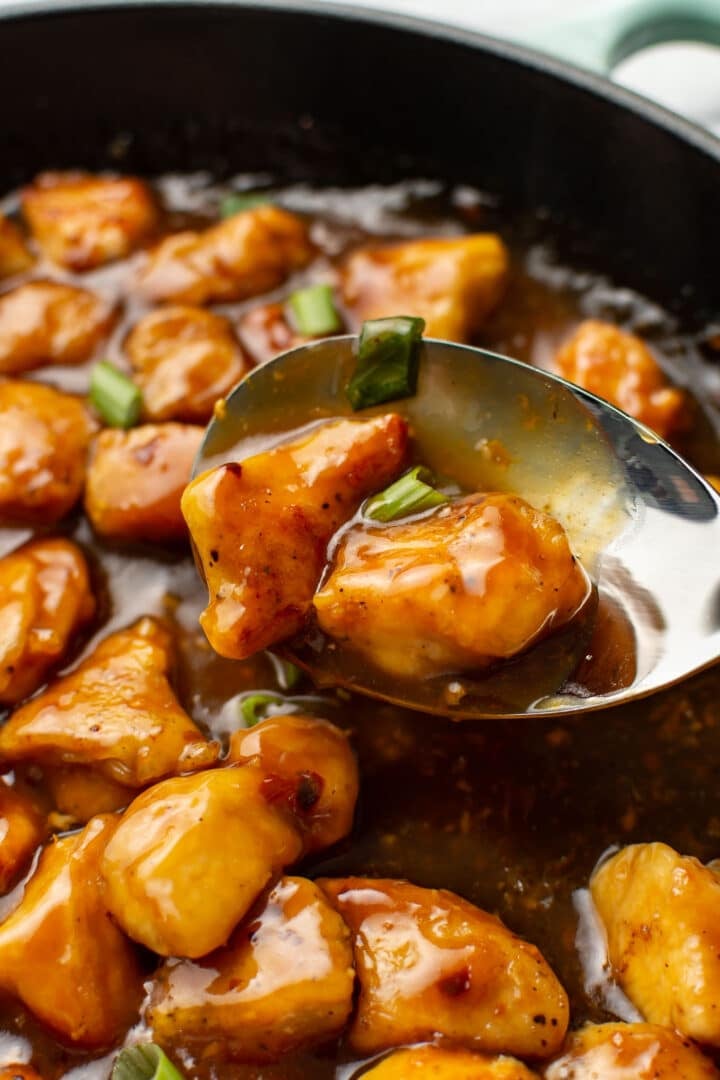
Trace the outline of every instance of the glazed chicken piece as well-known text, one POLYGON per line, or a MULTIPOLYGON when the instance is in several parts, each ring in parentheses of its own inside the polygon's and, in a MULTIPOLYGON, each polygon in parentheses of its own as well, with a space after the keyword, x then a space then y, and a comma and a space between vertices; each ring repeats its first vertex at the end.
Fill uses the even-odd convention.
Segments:
POLYGON ((273 205, 263 205, 234 215, 203 231, 184 231, 167 237, 152 250, 139 278, 139 290, 148 301, 194 304, 240 300, 265 292, 278 286, 293 272, 305 266, 314 255, 306 224, 296 216, 273 205))
POLYGON ((17 997, 38 1019, 50 1027, 61 1041, 90 1048, 110 1046, 134 1020, 142 997, 142 972, 133 946, 107 916, 99 867, 103 850, 117 824, 115 818, 94 818, 82 832, 56 839, 46 847, 18 905, 0 927, 0 989, 17 997))
POLYGON ((347 738, 341 730, 326 721, 309 716, 286 715, 268 718, 250 729, 237 731, 231 736, 228 760, 233 763, 255 765, 265 773, 263 790, 267 799, 288 807, 303 834, 305 853, 332 846, 351 831, 359 787, 357 764, 347 738))
POLYGON ((165 776, 210 766, 216 760, 219 745, 207 741, 178 703, 167 677, 175 657, 170 633, 153 618, 143 618, 128 629, 109 635, 75 670, 52 683, 49 688, 15 711, 0 731, 0 763, 8 766, 27 761, 47 769, 75 764, 95 771, 130 788, 144 787, 165 776))
POLYGON ((337 528, 352 516, 365 496, 385 486, 401 468, 407 445, 407 423, 394 413, 363 421, 344 420, 328 423, 292 442, 237 463, 230 463, 204 473, 189 485, 182 498, 182 508, 203 568, 211 599, 200 620, 212 647, 223 656, 241 660, 298 632, 302 628, 325 563, 327 544, 337 528))
POLYGON ((0 525, 16 521, 49 524, 57 521, 70 511, 80 497, 85 479, 87 447, 97 426, 84 404, 79 398, 36 383, 16 381, 0 382, 0 525))
POLYGON ((350 256, 343 269, 343 290, 345 302, 359 324, 366 320, 393 316, 400 313, 425 319, 425 336, 461 342, 468 341, 499 302, 504 292, 508 273, 508 253, 500 238, 493 234, 478 234, 444 239, 423 239, 395 245, 361 249, 350 256))
POLYGON ((15 224, 0 214, 0 279, 18 274, 28 269, 33 263, 33 258, 25 244, 22 234, 15 224))
POLYGON ((240 319, 238 331, 241 340, 257 364, 262 364, 282 353, 308 343, 311 339, 297 332, 290 323, 285 312, 285 305, 281 303, 270 303, 253 308, 240 319))
POLYGON ((49 365, 77 365, 90 360, 110 330, 114 316, 108 304, 92 292, 71 285, 48 281, 34 281, 19 286, 0 297, 0 374, 18 374, 49 365))
POLYGON ((45 836, 45 827, 43 819, 38 809, 28 796, 0 781, 0 894, 5 894, 11 889, 28 866, 33 855, 45 836))
POLYGON ((95 611, 95 601, 91 589, 86 561, 80 548, 69 540, 53 538, 31 542, 0 560, 0 705, 13 705, 34 692, 45 680, 46 675, 64 656, 78 630, 88 623, 95 611))
POLYGON ((81 765, 66 765, 44 769, 43 778, 56 812, 51 817, 51 823, 60 821, 62 830, 86 824, 93 816, 109 813, 125 808, 136 794, 136 789, 119 783, 108 776, 81 765))
POLYGON ((651 428, 664 438, 682 426, 685 419, 686 401, 683 391, 668 385, 665 375, 650 351, 640 338, 599 320, 587 320, 581 324, 557 354, 555 365, 558 374, 579 386, 608 401, 651 428))
POLYGON ((356 970, 361 985, 356 1015, 350 1030, 350 1046, 360 1054, 367 1055, 395 1046, 445 1036, 470 1049, 532 1057, 547 1057, 559 1050, 568 1025, 567 995, 538 949, 512 934, 498 919, 448 891, 422 888, 403 881, 350 878, 318 881, 352 930, 356 970))
POLYGON ((608 1023, 597 1025, 590 1024, 569 1036, 561 1056, 548 1065, 542 1073, 545 1080, 644 1080, 718 1080, 720 1073, 709 1059, 693 1044, 667 1028, 649 1024, 608 1023))
POLYGON ((339 1036, 350 1014, 355 976, 349 930, 316 884, 300 877, 283 877, 235 931, 228 945, 199 961, 169 961, 158 971, 151 985, 146 1020, 158 1043, 187 1046, 205 1061, 216 1058, 250 1062, 268 1062, 339 1036))
POLYGON ((126 340, 125 348, 134 372, 135 382, 142 388, 144 412, 149 419, 160 421, 172 419, 205 424, 211 418, 215 402, 226 395, 248 370, 249 365, 227 319, 202 309, 188 306, 173 306, 149 312, 134 328, 126 340))
POLYGON ((649 1023, 670 1027, 703 1043, 720 1047, 720 928, 716 914, 720 905, 720 875, 691 857, 684 857, 663 843, 652 843, 627 846, 600 866, 590 882, 592 898, 605 929, 610 964, 620 986, 649 1023))
POLYGON ((40 1074, 30 1065, 24 1065, 12 1064, 0 1069, 0 1080, 43 1080, 40 1074))
POLYGON ((128 255, 146 240, 156 227, 158 218, 157 208, 149 188, 139 180, 131 177, 105 177, 79 172, 48 172, 39 175, 22 193, 22 208, 24 216, 35 238, 48 258, 70 270, 85 271, 128 255))
POLYGON ((537 1075, 516 1059, 503 1056, 488 1056, 455 1049, 446 1049, 432 1044, 394 1051, 369 1070, 355 1075, 354 1080, 409 1080, 416 1077, 420 1080, 537 1080, 537 1075))
POLYGON ((106 882, 108 909, 129 936, 161 955, 197 958, 225 944, 232 932, 271 880, 302 854, 302 840, 289 815, 266 800, 263 793, 264 773, 250 765, 209 771, 164 781, 139 796, 125 812, 103 858, 102 871, 106 882))
POLYGON ((205 430, 199 426, 168 422, 163 424, 147 424, 128 431, 108 429, 100 433, 93 445, 88 470, 85 497, 85 509, 96 532, 103 537, 124 541, 175 542, 185 540, 187 531, 180 507, 181 495, 190 478, 193 463, 205 430))
POLYGON ((513 495, 497 493, 463 498, 425 517, 396 524, 354 527, 344 534, 335 554, 334 568, 313 600, 320 626, 328 635, 356 649, 384 671, 400 677, 419 677, 480 667, 496 659, 513 657, 543 636, 567 623, 590 594, 586 573, 572 555, 565 532, 558 522, 513 495))

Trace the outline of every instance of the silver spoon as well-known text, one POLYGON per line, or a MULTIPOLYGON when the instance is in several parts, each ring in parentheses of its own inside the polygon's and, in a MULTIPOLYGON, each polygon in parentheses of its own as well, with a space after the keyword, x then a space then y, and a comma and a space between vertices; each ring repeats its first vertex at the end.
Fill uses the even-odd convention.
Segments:
POLYGON ((342 652, 300 640, 287 643, 279 651, 308 671, 318 686, 338 685, 413 708, 465 718, 517 717, 532 713, 564 714, 603 708, 654 693, 713 663, 720 655, 720 498, 696 472, 650 430, 597 397, 535 367, 480 349, 423 339, 416 395, 353 414, 344 390, 354 368, 356 338, 347 336, 319 341, 284 354, 248 373, 209 425, 193 473, 231 460, 238 461, 287 439, 295 429, 327 417, 368 416, 395 410, 409 419, 419 461, 469 491, 512 491, 556 517, 565 527, 572 546, 596 584, 599 607, 582 622, 552 636, 523 655, 486 673, 399 682, 363 667, 342 652))

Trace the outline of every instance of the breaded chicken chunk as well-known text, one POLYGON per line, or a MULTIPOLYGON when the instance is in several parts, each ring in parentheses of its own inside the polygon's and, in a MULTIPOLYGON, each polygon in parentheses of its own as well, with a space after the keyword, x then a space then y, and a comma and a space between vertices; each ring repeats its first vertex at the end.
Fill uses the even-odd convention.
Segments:
POLYGON ((126 810, 104 856, 102 870, 106 883, 108 909, 127 934, 161 955, 198 958, 223 945, 271 880, 302 854, 302 839, 289 815, 266 800, 262 790, 264 774, 255 767, 245 766, 207 771, 161 782, 138 797, 126 810))
POLYGON ((325 563, 327 545, 334 532, 354 514, 364 497, 386 485, 400 470, 407 448, 407 423, 397 415, 388 414, 364 421, 341 420, 324 424, 296 440, 237 463, 231 463, 206 472, 191 483, 183 495, 182 508, 201 562, 209 592, 209 603, 200 620, 212 647, 223 656, 241 660, 296 633, 302 628, 325 563))
POLYGON ((399 1045, 430 1039, 438 1033, 471 1049, 533 1057, 547 1057, 559 1050, 567 1028, 569 1008, 567 994, 538 950, 512 933, 498 919, 448 891, 422 888, 403 881, 352 878, 318 881, 353 932, 355 962, 361 991, 349 1038, 353 1050, 366 1055, 399 1045))
POLYGON ((204 1061, 217 1058, 249 1062, 266 1062, 339 1036, 350 1014, 355 975, 349 929, 314 882, 302 878, 285 877, 259 902, 233 934, 227 945, 199 961, 169 961, 157 972, 150 989, 146 1020, 158 1042, 185 1046, 198 1052, 204 1061))
POLYGON ((718 1080, 720 1073, 713 1063, 693 1043, 667 1028, 655 1025, 636 1023, 607 1023, 597 1025, 591 1024, 569 1035, 560 1057, 547 1065, 541 1075, 547 1080, 645 1080, 718 1080))
POLYGON ((424 318, 426 336, 461 342, 467 341, 481 326, 487 316, 498 304, 504 293, 508 270, 508 253, 500 238, 493 234, 479 234, 443 239, 422 239, 389 246, 363 248, 352 254, 343 267, 343 290, 345 302, 359 324, 366 320, 392 316, 398 313, 424 318))
POLYGON ((130 788, 144 787, 163 777, 213 765, 219 749, 216 743, 208 742, 180 706, 167 678, 175 657, 170 633, 153 618, 143 618, 128 629, 109 635, 75 670, 52 683, 49 688, 16 710, 0 731, 0 763, 7 765, 27 761, 47 768, 75 764, 95 771, 130 788))
POLYGON ((357 525, 344 534, 335 554, 334 568, 313 600, 322 631, 363 654, 382 670, 401 677, 420 677, 481 667, 494 660, 510 658, 572 618, 589 595, 589 579, 573 555, 561 524, 513 495, 498 493, 468 497, 441 508, 430 516, 389 525, 357 525))
POLYGON ((62 819, 62 829, 85 824, 93 817, 99 814, 110 813, 126 807, 136 794, 136 789, 121 784, 107 775, 80 765, 51 766, 43 771, 43 777, 55 809, 62 819))
POLYGON ((39 175, 22 193, 22 208, 24 216, 36 240, 49 259, 73 271, 84 271, 127 256, 149 237, 157 225, 158 215, 156 205, 149 188, 139 180, 131 177, 105 177, 79 172, 48 172, 39 175))
POLYGON ((185 304, 202 304, 244 299, 267 291, 279 285, 293 272, 305 266, 314 254, 306 224, 297 216, 272 205, 263 205, 234 215, 203 231, 184 231, 165 238, 150 252, 148 261, 141 271, 138 284, 141 294, 151 302, 171 302, 185 304))
POLYGON ((503 1056, 489 1056, 457 1049, 449 1049, 433 1045, 425 1045, 395 1051, 382 1059, 379 1064, 354 1076, 353 1080, 387 1080, 475 1080, 535 1080, 537 1075, 516 1059, 503 1056))
POLYGON ((45 836, 45 827, 43 818, 38 809, 27 795, 0 780, 0 895, 8 892, 28 866, 33 855, 45 836))
POLYGON ((211 418, 215 401, 227 394, 248 370, 249 365, 227 319, 200 308, 188 306, 170 306, 152 311, 137 323, 124 343, 134 374, 134 380, 142 388, 144 415, 154 421, 175 420, 205 423, 211 418))
POLYGON ((305 344, 311 339, 297 332, 287 318, 284 303, 269 303, 252 308, 240 320, 238 328, 240 339, 257 364, 262 364, 282 353, 305 344))
POLYGON ((638 337, 601 320, 587 320, 581 324, 557 354, 555 365, 558 374, 579 386, 608 401, 651 428, 665 438, 684 423, 687 399, 681 390, 670 386, 661 368, 644 342, 638 337))
POLYGON ((0 1080, 43 1080, 40 1074, 31 1065, 11 1064, 0 1069, 0 1080))
POLYGON ((39 1019, 52 1029, 61 1041, 90 1048, 110 1046, 134 1020, 142 997, 142 972, 133 946, 107 915, 99 864, 104 849, 118 822, 113 817, 97 817, 82 831, 48 843, 17 907, 0 926, 0 989, 17 997, 39 1019))
POLYGON ((629 845, 600 865, 591 879, 590 891, 607 937, 608 955, 614 974, 623 990, 648 1022, 678 1029, 683 1035, 720 1047, 720 929, 717 913, 720 908, 720 875, 691 857, 684 857, 663 843, 629 845))
POLYGON ((34 260, 27 248, 21 232, 16 225, 4 216, 0 214, 0 279, 21 273, 31 267, 34 260))
POLYGON ((85 479, 87 450, 96 425, 85 405, 79 398, 40 384, 13 380, 0 383, 0 524, 17 521, 49 524, 58 520, 71 510, 81 495, 85 479))
POLYGON ((146 424, 128 431, 108 429, 100 433, 93 445, 88 468, 85 496, 85 509, 96 532, 103 537, 127 541, 174 542, 186 539, 187 529, 180 508, 181 495, 190 478, 194 459, 205 432, 200 426, 168 422, 161 424, 146 424))
POLYGON ((49 670, 62 660, 74 636, 92 617, 95 611, 95 601, 91 588, 85 556, 77 545, 62 537, 37 540, 0 559, 0 705, 13 705, 34 692, 43 682, 49 670))
POLYGON ((21 285, 0 297, 0 375, 18 374, 49 365, 76 365, 90 360, 111 328, 114 316, 111 307, 96 294, 78 287, 53 281, 34 281, 21 285))
POLYGON ((231 736, 228 760, 234 763, 255 765, 265 773, 264 790, 266 797, 287 807, 295 817, 304 838, 305 851, 310 852, 331 846, 351 831, 359 787, 357 764, 345 734, 327 721, 308 716, 290 714, 268 718, 250 729, 237 731, 231 736))

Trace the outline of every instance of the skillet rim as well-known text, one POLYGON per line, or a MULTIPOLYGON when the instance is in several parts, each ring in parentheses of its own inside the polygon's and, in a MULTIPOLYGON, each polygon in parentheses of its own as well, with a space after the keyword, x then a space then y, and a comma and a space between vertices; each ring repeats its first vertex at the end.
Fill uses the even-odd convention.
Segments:
POLYGON ((362 22, 371 27, 387 27, 403 32, 446 41, 472 50, 485 51, 511 63, 517 63, 563 82, 617 107, 660 129, 720 165, 720 138, 698 124, 647 98, 615 83, 610 79, 536 49, 488 34, 443 22, 388 10, 364 8, 351 4, 313 0, 24 0, 16 0, 0 9, 0 25, 5 22, 60 16, 64 14, 115 12, 134 9, 176 9, 209 8, 265 13, 274 12, 329 18, 340 21, 362 22))

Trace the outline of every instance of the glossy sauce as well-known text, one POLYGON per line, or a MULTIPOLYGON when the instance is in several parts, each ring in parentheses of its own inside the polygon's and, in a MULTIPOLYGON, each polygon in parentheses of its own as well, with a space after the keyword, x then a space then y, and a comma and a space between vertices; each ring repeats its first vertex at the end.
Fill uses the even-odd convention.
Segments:
MULTIPOLYGON (((450 889, 503 918, 509 927, 540 947, 570 995, 573 1023, 609 1017, 613 1003, 583 969, 574 892, 584 887, 595 863, 609 845, 659 839, 706 861, 720 851, 720 815, 714 797, 720 765, 720 670, 711 670, 649 701, 565 722, 533 718, 507 724, 456 724, 338 693, 314 693, 307 680, 292 690, 299 707, 305 693, 314 695, 305 708, 350 729, 361 767, 361 796, 354 834, 333 853, 309 858, 297 871, 311 877, 357 875, 405 877, 418 884, 450 889)), ((668 373, 691 388, 703 403, 679 445, 701 471, 720 473, 720 442, 717 438, 720 384, 710 351, 652 303, 581 268, 565 267, 553 254, 552 225, 544 219, 515 221, 472 191, 448 192, 426 181, 386 190, 321 192, 302 187, 279 190, 280 204, 317 216, 312 234, 322 253, 314 264, 271 296, 284 296, 301 282, 324 276, 341 253, 372 235, 396 238, 475 228, 498 230, 513 250, 514 266, 508 295, 477 343, 547 367, 559 342, 582 317, 599 315, 642 334, 657 350, 668 373)), ((215 657, 196 624, 206 596, 187 551, 118 546, 97 540, 79 514, 58 527, 34 532, 71 535, 90 553, 102 615, 79 643, 83 654, 102 637, 145 614, 166 614, 177 628, 181 659, 178 681, 180 699, 197 723, 224 740, 241 722, 238 695, 257 689, 279 689, 276 665, 264 654, 242 663, 215 657)), ((28 1014, 6 999, 0 1013, 0 1064, 32 1058, 47 1080, 69 1073, 77 1080, 108 1075, 108 1057, 87 1070, 88 1056, 62 1049, 28 1014)), ((275 1080, 348 1078, 349 1049, 333 1046, 270 1066, 207 1066, 177 1046, 178 1058, 190 1076, 275 1080)), ((159 183, 174 227, 215 217, 219 190, 205 177, 167 177, 159 183)), ((115 302, 129 283, 139 258, 84 275, 81 282, 115 302)), ((89 366, 42 370, 30 376, 80 393, 87 389, 89 366)), ((123 337, 147 308, 132 298, 103 355, 123 365, 123 337)), ((32 533, 30 529, 0 529, 0 551, 9 551, 32 533)), ((260 301, 217 306, 234 321, 260 301)), ((627 664, 627 644, 613 631, 615 666, 627 664)), ((44 265, 32 273, 70 281, 73 276, 44 265)))

